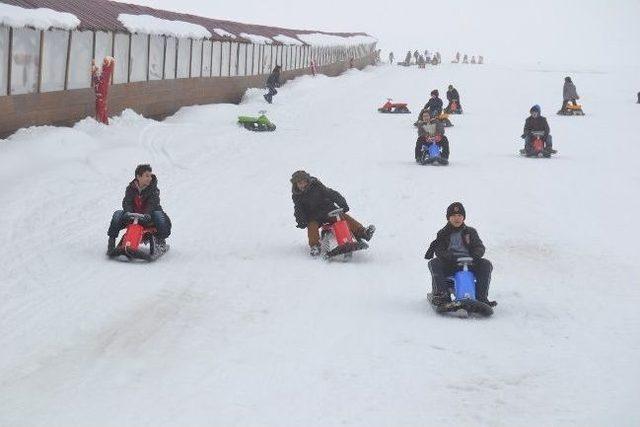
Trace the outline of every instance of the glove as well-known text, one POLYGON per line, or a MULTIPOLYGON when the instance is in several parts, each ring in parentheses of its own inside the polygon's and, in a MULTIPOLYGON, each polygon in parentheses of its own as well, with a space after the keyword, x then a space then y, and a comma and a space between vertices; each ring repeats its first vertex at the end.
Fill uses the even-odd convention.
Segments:
POLYGON ((143 224, 144 225, 148 225, 152 224, 152 219, 150 214, 145 214, 144 216, 139 222, 143 224))
POLYGON ((307 224, 299 223, 297 223, 296 227, 302 229, 303 229, 307 228, 307 224))

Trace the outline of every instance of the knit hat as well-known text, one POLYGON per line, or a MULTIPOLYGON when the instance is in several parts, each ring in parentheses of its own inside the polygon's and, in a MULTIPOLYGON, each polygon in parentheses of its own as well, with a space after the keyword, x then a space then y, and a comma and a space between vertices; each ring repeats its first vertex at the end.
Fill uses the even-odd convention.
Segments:
POLYGON ((531 113, 535 111, 539 113, 541 113, 541 109, 539 105, 536 104, 531 107, 530 112, 531 113))
POLYGON ((453 89, 453 85, 449 85, 448 88, 449 90, 453 89))
POLYGON ((464 217, 466 218, 466 213, 463 205, 459 202, 454 202, 447 208, 446 215, 447 219, 453 215, 456 214, 460 214, 464 217))
POLYGON ((310 174, 303 170, 298 170, 292 174, 290 181, 292 184, 296 184, 298 182, 305 180, 310 181, 311 177, 310 174))
POLYGON ((431 95, 439 96, 439 93, 437 89, 435 89, 431 91, 431 95))
POLYGON ((565 82, 572 82, 570 77, 568 76, 566 77, 565 78, 565 82))

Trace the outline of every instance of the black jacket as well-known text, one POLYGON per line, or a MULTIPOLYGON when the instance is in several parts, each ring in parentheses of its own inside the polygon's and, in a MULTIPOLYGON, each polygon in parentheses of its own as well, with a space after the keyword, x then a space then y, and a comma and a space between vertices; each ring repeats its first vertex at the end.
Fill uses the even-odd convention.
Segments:
POLYGON ((303 192, 300 192, 295 184, 292 186, 292 197, 294 204, 294 214, 298 227, 305 228, 310 221, 315 221, 321 224, 329 221, 328 213, 336 209, 336 205, 348 212, 349 208, 345 199, 342 195, 336 191, 323 185, 317 178, 312 177, 308 185, 303 192))
POLYGON ((453 88, 453 89, 447 91, 446 95, 449 102, 453 101, 451 100, 457 100, 459 103, 460 99, 459 94, 457 90, 458 89, 453 88))
POLYGON ((534 131, 544 131, 544 139, 550 134, 550 129, 546 118, 542 116, 535 117, 529 116, 525 121, 523 133, 523 137, 530 135, 534 131))
POLYGON ((434 253, 439 258, 448 263, 454 263, 457 261, 449 249, 451 234, 460 230, 462 231, 462 239, 463 243, 468 250, 473 259, 478 259, 482 258, 485 252, 485 248, 476 230, 463 224, 460 228, 456 228, 448 223, 445 227, 438 231, 436 239, 430 245, 425 257, 427 259, 433 258, 434 253))
POLYGON ((152 174, 152 181, 144 190, 140 191, 138 189, 137 182, 135 179, 127 186, 122 203, 123 211, 133 213, 149 214, 153 211, 161 211, 163 210, 160 204, 160 192, 157 186, 158 181, 156 176, 152 174))
POLYGON ((430 113, 431 117, 434 117, 441 114, 442 113, 443 101, 438 97, 434 98, 430 98, 427 104, 425 104, 424 109, 428 109, 430 113))
POLYGON ((268 87, 279 87, 280 85, 280 75, 279 71, 273 71, 269 76, 267 80, 266 85, 268 87))

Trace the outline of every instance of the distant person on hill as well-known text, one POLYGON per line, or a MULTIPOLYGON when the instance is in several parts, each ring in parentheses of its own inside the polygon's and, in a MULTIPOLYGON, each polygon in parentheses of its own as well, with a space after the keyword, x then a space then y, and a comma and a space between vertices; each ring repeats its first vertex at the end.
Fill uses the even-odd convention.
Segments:
POLYGON ((425 255, 425 259, 429 259, 428 267, 431 273, 432 281, 433 303, 437 305, 447 304, 451 302, 447 281, 447 277, 451 276, 461 269, 457 262, 458 258, 467 257, 473 258, 473 263, 469 268, 476 276, 476 290, 477 300, 492 306, 498 305, 493 301, 487 300, 493 267, 490 261, 484 258, 485 248, 476 230, 465 224, 466 212, 461 202, 454 202, 448 207, 446 212, 447 224, 437 234, 436 238, 430 245, 425 255))
POLYGON ((413 55, 416 63, 418 62, 419 54, 418 50, 415 50, 414 54, 413 55))
POLYGON ((457 52, 456 55, 455 61, 452 62, 456 63, 459 63, 460 61, 460 52, 457 52))
POLYGON ((449 103, 447 107, 445 108, 445 112, 449 113, 452 112, 451 107, 451 103, 455 100, 457 104, 457 108, 456 111, 461 109, 460 97, 458 92, 456 88, 453 87, 453 85, 449 85, 448 88, 446 95, 447 98, 449 103))
POLYGON ((143 225, 153 225, 157 228, 156 243, 160 250, 164 250, 166 246, 165 240, 171 233, 171 221, 160 204, 160 191, 157 185, 158 181, 156 176, 152 172, 152 167, 148 164, 142 164, 137 166, 134 172, 134 179, 129 184, 126 189, 122 204, 122 210, 118 210, 114 212, 108 231, 109 238, 108 243, 107 255, 112 256, 114 255, 116 241, 120 230, 126 227, 128 223, 127 213, 136 213, 145 215, 145 219, 139 222, 143 225))
POLYGON ((483 56, 479 56, 478 59, 478 64, 483 64, 484 61, 483 56))
POLYGON ((562 114, 565 110, 569 101, 574 105, 578 105, 576 100, 580 98, 578 97, 576 86, 568 75, 565 79, 563 87, 563 102, 561 108, 558 112, 558 114, 562 114))
POLYGON ((476 61, 475 56, 472 56, 471 60, 471 64, 476 64, 476 61))
POLYGON ((637 95, 638 99, 637 103, 640 104, 640 93, 639 91, 637 95))
POLYGON ((390 52, 389 55, 389 63, 392 64, 393 64, 394 60, 394 56, 393 52, 390 52))
POLYGON ((470 63, 468 61, 468 56, 465 54, 464 53, 463 60, 463 64, 466 64, 470 63))
POLYGON ((546 118, 541 115, 541 109, 539 105, 533 105, 530 110, 530 116, 525 121, 522 137, 525 141, 524 151, 523 154, 528 155, 535 155, 532 144, 534 137, 533 132, 543 132, 544 149, 547 154, 552 154, 558 152, 552 148, 552 137, 550 134, 550 129, 546 118))
POLYGON ((442 112, 443 102, 439 97, 439 93, 437 89, 433 89, 430 94, 431 96, 426 105, 425 103, 424 109, 428 110, 431 117, 435 117, 439 116, 442 112))
POLYGON ((411 53, 412 52, 408 51, 406 56, 405 59, 405 65, 408 66, 411 64, 411 53))
POLYGON ((265 100, 270 104, 271 104, 273 100, 273 96, 274 96, 278 93, 276 88, 280 86, 280 75, 281 67, 280 65, 276 65, 267 80, 266 85, 269 91, 268 93, 264 95, 265 100))
POLYGON ((370 225, 366 228, 353 218, 347 214, 349 207, 344 197, 338 192, 322 184, 319 180, 303 170, 295 171, 290 180, 292 187, 292 197, 294 205, 294 215, 298 228, 307 229, 308 241, 310 248, 310 255, 315 257, 321 254, 320 241, 320 226, 330 221, 329 213, 338 207, 344 210, 343 216, 347 223, 350 230, 356 238, 370 241, 375 231, 375 226, 370 225))

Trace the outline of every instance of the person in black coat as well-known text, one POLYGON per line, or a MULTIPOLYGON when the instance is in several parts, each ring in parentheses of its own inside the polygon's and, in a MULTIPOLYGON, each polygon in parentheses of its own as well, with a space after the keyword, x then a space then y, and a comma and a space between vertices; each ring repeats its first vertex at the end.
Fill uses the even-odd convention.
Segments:
POLYGON ((539 105, 533 105, 530 110, 530 116, 525 121, 522 138, 525 139, 525 145, 524 149, 526 154, 534 154, 532 144, 534 137, 532 132, 543 132, 542 138, 544 142, 544 147, 547 152, 552 153, 557 152, 552 147, 552 137, 550 134, 550 129, 546 118, 541 115, 541 109, 539 105))
POLYGON ((438 305, 447 303, 451 301, 446 279, 461 269, 457 262, 458 258, 465 257, 473 257, 473 264, 468 267, 476 276, 476 296, 478 300, 490 305, 496 305, 488 300, 488 294, 493 266, 490 261, 484 258, 485 248, 476 230, 465 224, 466 212, 461 202, 454 202, 446 209, 447 225, 438 232, 436 238, 431 244, 424 258, 430 260, 428 264, 432 279, 433 302, 438 305))
POLYGON ((461 106, 460 97, 458 92, 456 88, 453 87, 453 85, 449 85, 448 88, 446 95, 449 105, 444 109, 448 113, 452 112, 451 107, 451 105, 452 101, 456 101, 458 105, 458 107, 456 111, 461 110, 461 106))
POLYGON ((437 117, 442 113, 443 101, 439 98, 439 94, 438 90, 432 90, 431 93, 431 97, 423 109, 428 110, 431 117, 437 117))
POLYGON ((268 93, 264 95, 265 100, 270 104, 272 103, 273 97, 278 93, 276 88, 280 86, 280 75, 281 67, 280 65, 276 65, 271 73, 268 78, 265 86, 269 89, 268 93))
POLYGON ((165 240, 171 233, 171 220, 165 212, 160 204, 160 191, 157 185, 158 181, 156 175, 152 174, 152 169, 150 165, 146 164, 142 164, 137 166, 134 173, 135 179, 130 182, 126 189, 122 204, 122 210, 118 210, 114 212, 108 231, 109 239, 107 253, 112 253, 115 247, 115 242, 121 229, 125 228, 128 224, 126 213, 137 213, 145 215, 145 219, 139 222, 144 225, 154 225, 157 230, 156 236, 158 245, 165 246, 165 240))
POLYGON ((294 215, 298 228, 307 228, 308 240, 312 256, 320 255, 320 235, 319 230, 322 224, 332 221, 328 214, 338 207, 343 209, 343 215, 353 235, 358 239, 369 241, 372 237, 375 230, 374 226, 370 225, 366 228, 353 218, 347 214, 349 207, 344 197, 338 192, 322 184, 319 180, 302 169, 293 173, 290 181, 292 185, 292 198, 294 205, 294 215))

